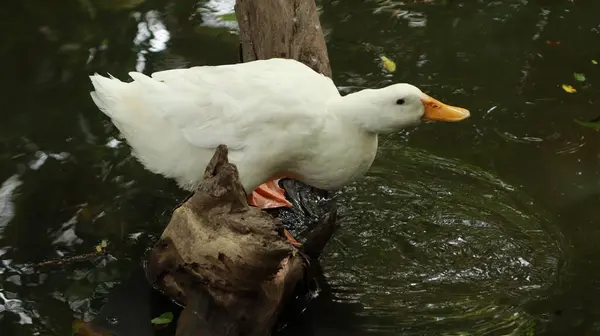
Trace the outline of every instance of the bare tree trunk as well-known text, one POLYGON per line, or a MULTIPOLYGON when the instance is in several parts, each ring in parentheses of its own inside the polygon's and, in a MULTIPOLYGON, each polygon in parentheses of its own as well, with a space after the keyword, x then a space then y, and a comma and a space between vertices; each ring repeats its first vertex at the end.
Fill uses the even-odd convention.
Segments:
POLYGON ((242 49, 242 61, 247 62, 258 59, 281 58, 295 59, 304 63, 316 71, 330 77, 332 73, 324 37, 319 20, 319 15, 314 0, 236 0, 235 8, 240 30, 242 49))

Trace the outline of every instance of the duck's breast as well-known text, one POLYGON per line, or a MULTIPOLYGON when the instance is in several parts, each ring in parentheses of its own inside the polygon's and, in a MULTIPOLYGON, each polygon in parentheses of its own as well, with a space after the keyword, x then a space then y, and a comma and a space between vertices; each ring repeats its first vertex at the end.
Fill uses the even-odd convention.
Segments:
POLYGON ((298 162, 297 172, 303 182, 320 189, 329 190, 338 190, 345 186, 364 174, 371 166, 377 153, 378 139, 376 134, 366 133, 352 127, 344 127, 340 124, 335 127, 328 128, 317 141, 314 141, 307 157, 303 160, 298 162))

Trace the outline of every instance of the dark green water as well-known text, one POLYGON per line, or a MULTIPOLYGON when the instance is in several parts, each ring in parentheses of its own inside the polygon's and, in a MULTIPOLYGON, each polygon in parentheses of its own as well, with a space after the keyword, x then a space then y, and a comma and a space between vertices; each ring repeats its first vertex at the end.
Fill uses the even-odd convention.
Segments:
MULTIPOLYGON (((417 85, 437 99, 471 109, 472 119, 458 124, 427 124, 381 139, 380 154, 369 173, 342 191, 344 225, 328 248, 322 264, 334 294, 328 304, 316 302, 307 312, 307 319, 318 335, 600 335, 600 223, 599 134, 573 122, 598 116, 600 77, 600 40, 600 2, 580 0, 428 1, 338 1, 319 1, 336 84, 344 91, 405 81, 417 85), (383 54, 397 62, 398 71, 387 75, 377 59, 383 54), (561 84, 573 85, 578 92, 570 94, 561 90, 561 84), (585 74, 586 82, 576 82, 573 72, 585 74)), ((115 140, 119 133, 91 102, 87 74, 108 72, 123 79, 134 69, 150 72, 184 66, 237 62, 236 23, 219 20, 218 15, 232 11, 232 1, 102 0, 57 1, 27 0, 3 2, 0 17, 3 37, 0 46, 0 94, 3 103, 0 118, 0 334, 5 335, 68 335, 73 318, 92 318, 105 301, 108 290, 127 277, 184 194, 172 182, 147 172, 129 154, 129 147, 115 140), (27 265, 44 260, 90 252, 101 239, 109 239, 112 258, 33 271, 27 265), (206 9, 216 4, 222 12, 212 14, 206 9)))

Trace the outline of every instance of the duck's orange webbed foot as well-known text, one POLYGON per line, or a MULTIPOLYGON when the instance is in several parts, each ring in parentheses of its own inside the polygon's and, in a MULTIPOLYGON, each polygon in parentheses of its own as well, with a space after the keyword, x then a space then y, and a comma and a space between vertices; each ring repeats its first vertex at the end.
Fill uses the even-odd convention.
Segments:
POLYGON ((272 208, 287 207, 291 209, 292 205, 285 197, 285 191, 278 184, 279 179, 274 179, 276 180, 271 180, 261 185, 254 190, 248 197, 248 203, 261 209, 268 209, 272 208))
MULTIPOLYGON (((266 209, 284 207, 290 208, 293 206, 285 197, 285 190, 278 186, 279 179, 274 179, 263 184, 256 188, 248 197, 248 204, 262 209, 266 209)), ((297 247, 302 246, 291 234, 287 229, 284 229, 285 236, 291 244, 297 247)))

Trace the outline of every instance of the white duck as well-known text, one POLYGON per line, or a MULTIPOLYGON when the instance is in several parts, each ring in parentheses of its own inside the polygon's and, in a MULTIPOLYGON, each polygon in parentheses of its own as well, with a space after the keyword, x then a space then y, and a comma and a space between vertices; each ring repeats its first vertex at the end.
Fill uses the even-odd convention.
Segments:
POLYGON ((229 158, 238 168, 241 182, 249 196, 249 203, 262 208, 290 206, 276 180, 287 176, 320 189, 337 190, 368 171, 377 153, 378 134, 395 132, 424 120, 439 121, 459 121, 469 117, 469 110, 447 105, 432 98, 414 86, 407 84, 397 84, 379 89, 366 89, 342 97, 331 79, 316 72, 300 62, 287 59, 268 59, 233 65, 203 66, 157 72, 150 77, 138 72, 128 73, 134 80, 128 84, 112 77, 108 78, 96 74, 90 77, 95 89, 91 95, 98 108, 109 116, 131 146, 134 154, 150 171, 175 179, 182 188, 192 190, 199 184, 206 166, 220 143, 229 147, 229 158))

